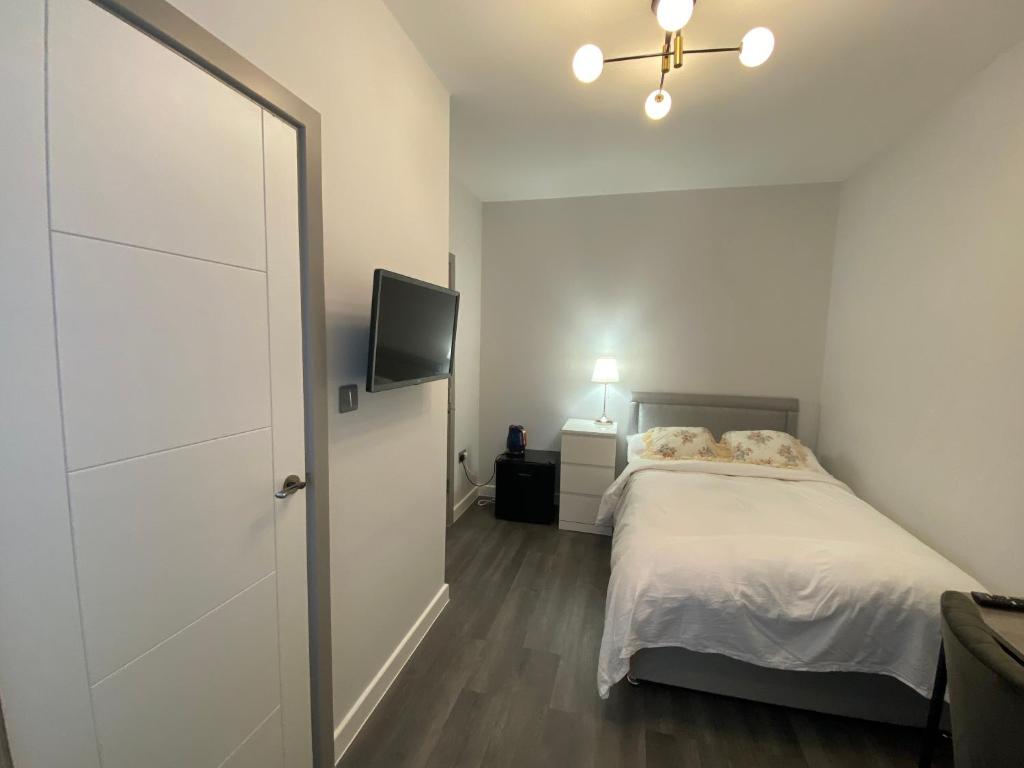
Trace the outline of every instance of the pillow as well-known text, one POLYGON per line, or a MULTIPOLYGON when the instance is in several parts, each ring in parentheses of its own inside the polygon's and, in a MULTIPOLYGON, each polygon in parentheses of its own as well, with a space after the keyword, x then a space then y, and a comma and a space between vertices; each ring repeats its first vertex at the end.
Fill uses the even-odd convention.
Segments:
POLYGON ((703 427, 657 427, 649 430, 642 435, 644 447, 641 457, 647 459, 715 459, 720 457, 719 447, 710 431, 703 427))
POLYGON ((784 468, 804 469, 809 468, 809 452, 798 439, 786 433, 770 430, 727 431, 722 437, 722 445, 729 453, 733 461, 784 468))
POLYGON ((627 462, 641 457, 645 450, 644 435, 640 434, 636 434, 627 436, 627 462))

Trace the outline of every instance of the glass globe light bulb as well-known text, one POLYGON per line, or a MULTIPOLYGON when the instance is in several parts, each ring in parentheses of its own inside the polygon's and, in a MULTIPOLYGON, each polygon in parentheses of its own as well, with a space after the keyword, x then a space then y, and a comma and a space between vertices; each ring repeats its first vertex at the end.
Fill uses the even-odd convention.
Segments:
POLYGON ((603 54, 600 48, 593 44, 586 44, 579 48, 574 56, 572 65, 574 73, 577 79, 584 83, 590 83, 596 80, 601 75, 604 65, 603 54))
POLYGON ((741 63, 747 67, 757 67, 764 63, 772 54, 775 42, 773 33, 765 27, 757 27, 747 32, 743 37, 739 57, 741 63))
POLYGON ((669 112, 671 108, 671 97, 668 92, 662 89, 657 89, 649 94, 645 103, 645 111, 648 117, 654 120, 659 120, 665 117, 669 112))
POLYGON ((660 0, 657 7, 656 14, 659 24, 665 31, 674 32, 683 28, 691 18, 694 8, 694 0, 660 0))

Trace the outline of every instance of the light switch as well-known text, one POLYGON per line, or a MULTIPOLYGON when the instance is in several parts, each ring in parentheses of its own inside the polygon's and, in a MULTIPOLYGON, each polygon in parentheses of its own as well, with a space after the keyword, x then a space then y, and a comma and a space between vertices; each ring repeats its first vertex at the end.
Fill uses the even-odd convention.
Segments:
POLYGON ((357 410, 358 406, 358 385, 354 384, 339 386, 339 413, 344 413, 357 410))

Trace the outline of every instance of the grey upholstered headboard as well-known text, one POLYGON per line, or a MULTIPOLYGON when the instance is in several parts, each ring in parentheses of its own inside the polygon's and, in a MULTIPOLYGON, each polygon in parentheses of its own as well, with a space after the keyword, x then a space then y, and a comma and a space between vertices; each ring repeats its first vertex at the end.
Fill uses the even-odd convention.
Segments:
POLYGON ((794 398, 780 398, 716 395, 634 392, 631 397, 629 425, 626 435, 636 434, 658 426, 683 426, 706 427, 719 439, 724 432, 732 430, 767 429, 785 432, 797 436, 799 401, 794 398))

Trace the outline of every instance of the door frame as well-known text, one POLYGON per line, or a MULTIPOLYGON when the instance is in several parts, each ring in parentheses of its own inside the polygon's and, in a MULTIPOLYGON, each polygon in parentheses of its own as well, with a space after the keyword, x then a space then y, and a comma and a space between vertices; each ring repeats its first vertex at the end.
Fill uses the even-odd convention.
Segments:
MULTIPOLYGON (((455 489, 455 460, 454 456, 455 446, 455 380, 453 375, 448 378, 447 403, 447 450, 446 473, 446 527, 454 523, 455 489)), ((449 252, 448 257, 448 287, 453 291, 456 287, 456 256, 449 252)))
POLYGON ((335 766, 331 622, 327 365, 324 271, 321 145, 321 116, 316 110, 165 0, 91 0, 94 4, 160 42, 294 127, 298 135, 300 261, 304 390, 307 528, 307 569, 312 740, 313 763, 316 768, 335 766))

